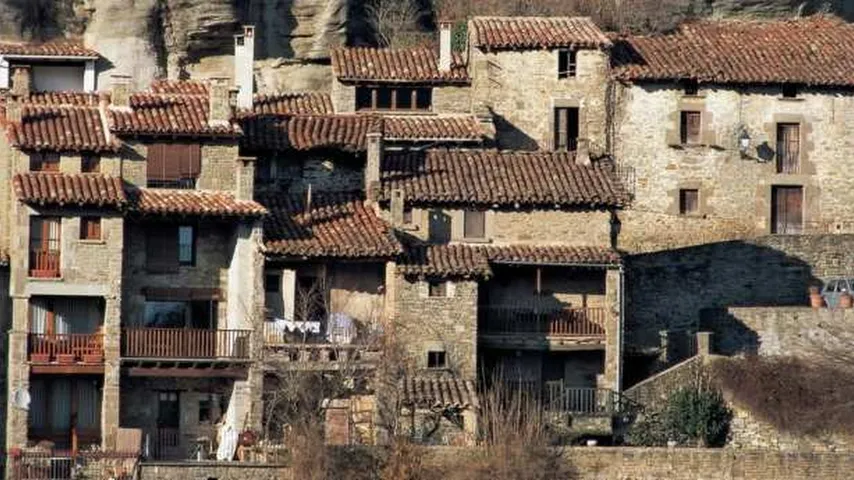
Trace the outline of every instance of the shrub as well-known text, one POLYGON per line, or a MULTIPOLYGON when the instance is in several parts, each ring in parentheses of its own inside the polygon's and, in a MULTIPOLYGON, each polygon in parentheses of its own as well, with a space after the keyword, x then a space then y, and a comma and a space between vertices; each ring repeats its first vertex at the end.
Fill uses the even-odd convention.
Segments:
POLYGON ((631 444, 651 446, 661 446, 672 440, 681 445, 689 445, 718 447, 723 446, 726 441, 732 414, 719 391, 715 390, 692 388, 681 388, 670 395, 662 411, 648 414, 634 425, 629 433, 628 440, 631 444))

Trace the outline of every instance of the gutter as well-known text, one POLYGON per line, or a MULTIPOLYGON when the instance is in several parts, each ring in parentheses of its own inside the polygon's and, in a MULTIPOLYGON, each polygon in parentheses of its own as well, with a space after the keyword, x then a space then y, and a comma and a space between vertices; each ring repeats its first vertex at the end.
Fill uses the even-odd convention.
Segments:
POLYGON ((624 340, 625 314, 625 308, 626 304, 625 295, 625 269, 623 264, 619 264, 619 297, 618 302, 620 311, 619 315, 617 337, 617 348, 618 346, 617 359, 618 363, 617 366, 615 392, 619 393, 622 391, 623 363, 624 340))

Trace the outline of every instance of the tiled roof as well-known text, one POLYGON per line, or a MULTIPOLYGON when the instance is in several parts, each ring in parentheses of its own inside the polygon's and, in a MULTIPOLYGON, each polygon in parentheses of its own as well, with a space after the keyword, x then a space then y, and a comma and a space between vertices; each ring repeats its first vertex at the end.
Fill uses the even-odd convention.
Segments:
POLYGON ((320 114, 332 114, 334 110, 330 96, 326 93, 310 92, 286 92, 288 93, 260 94, 254 96, 253 109, 253 113, 267 115, 297 115, 320 114))
POLYGON ((473 46, 487 50, 514 49, 562 48, 592 48, 609 47, 611 42, 589 17, 474 17, 469 24, 473 35, 473 46))
POLYGON ((479 404, 476 387, 473 381, 456 378, 450 375, 435 375, 433 376, 418 376, 404 378, 401 385, 402 401, 404 405, 422 408, 478 408, 479 404))
POLYGON ((612 59, 615 76, 625 80, 662 80, 695 79, 702 82, 750 84, 769 84, 792 83, 833 86, 854 86, 854 25, 830 17, 816 16, 797 20, 751 21, 737 20, 715 21, 702 21, 683 25, 674 33, 665 35, 624 37, 617 40, 612 59))
POLYGON ((97 106, 99 103, 99 94, 86 92, 72 91, 63 91, 49 92, 31 92, 29 96, 22 102, 26 104, 49 105, 55 106, 64 105, 91 106, 97 106))
POLYGON ((208 95, 208 89, 207 84, 201 81, 187 80, 153 80, 150 86, 151 93, 166 94, 191 95, 208 95))
POLYGON ((120 178, 97 174, 70 174, 29 172, 14 175, 13 184, 17 198, 24 203, 42 205, 75 206, 103 206, 122 207, 126 202, 126 198, 123 188, 123 184, 120 178))
POLYGON ((401 274, 422 277, 450 277, 481 278, 491 276, 491 271, 487 257, 479 248, 461 244, 444 244, 436 245, 417 243, 405 246, 404 253, 398 264, 398 270, 401 274))
POLYGON ((15 56, 53 56, 76 57, 100 57, 99 53, 83 46, 80 42, 68 40, 60 40, 43 43, 0 43, 0 55, 15 56))
POLYGON ((478 142, 482 140, 484 132, 477 118, 472 115, 454 115, 428 116, 387 116, 383 117, 382 127, 385 140, 394 141, 435 141, 478 142))
POLYGON ((339 194, 331 195, 316 195, 312 200, 311 210, 307 212, 305 198, 294 196, 272 196, 261 201, 270 209, 271 214, 265 221, 265 245, 268 254, 280 256, 299 257, 380 258, 394 257, 400 253, 401 247, 387 224, 377 216, 376 212, 361 200, 351 195, 339 194))
POLYGON ((179 215, 194 216, 238 216, 243 217, 262 216, 267 213, 266 208, 257 202, 250 200, 239 200, 229 193, 218 191, 190 190, 147 188, 129 188, 127 192, 130 204, 129 209, 133 212, 144 214, 179 215))
POLYGON ((47 151, 90 151, 97 152, 118 150, 119 144, 113 139, 107 137, 99 110, 96 106, 70 106, 23 104, 21 108, 21 122, 8 123, 7 134, 11 145, 24 150, 47 151))
POLYGON ((457 53, 452 56, 451 68, 447 71, 439 71, 438 66, 438 55, 434 48, 424 47, 403 49, 353 47, 333 49, 331 53, 333 72, 340 81, 367 81, 413 83, 469 83, 469 76, 462 59, 457 53))
POLYGON ((505 264, 516 264, 520 263, 546 265, 617 265, 622 261, 619 252, 607 247, 568 246, 558 245, 513 245, 511 246, 488 246, 482 247, 490 263, 505 264))
POLYGON ((437 149, 424 152, 389 154, 383 158, 381 177, 384 197, 388 200, 392 189, 403 189, 407 200, 414 203, 448 203, 520 205, 615 207, 623 206, 627 200, 626 191, 614 173, 612 164, 607 161, 595 161, 590 165, 575 164, 573 153, 561 152, 524 152, 483 149, 437 149))

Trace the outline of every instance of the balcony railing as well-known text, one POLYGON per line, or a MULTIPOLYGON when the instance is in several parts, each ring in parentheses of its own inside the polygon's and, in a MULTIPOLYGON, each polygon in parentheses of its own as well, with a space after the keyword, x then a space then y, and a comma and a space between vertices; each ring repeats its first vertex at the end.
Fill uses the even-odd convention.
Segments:
POLYGON ((101 333, 85 334, 48 334, 30 333, 29 338, 29 358, 32 363, 49 363, 72 364, 80 362, 97 364, 103 363, 104 357, 103 343, 104 337, 101 333))
POLYGON ((136 478, 135 473, 138 456, 138 452, 108 452, 102 451, 84 452, 56 450, 23 450, 10 451, 7 456, 10 466, 8 471, 11 480, 69 480, 79 478, 111 478, 119 480, 129 480, 136 478))
POLYGON ((56 278, 60 276, 60 251, 56 250, 32 250, 30 253, 30 276, 41 278, 56 278))
POLYGON ((618 410, 619 395, 610 389, 575 387, 569 387, 561 381, 545 383, 545 406, 547 410, 576 414, 597 415, 603 415, 612 414, 618 410))
POLYGON ((139 358, 187 359, 249 359, 251 330, 174 329, 170 328, 129 328, 123 330, 122 341, 122 353, 124 357, 139 358))
POLYGON ((604 337, 606 332, 604 327, 608 312, 604 307, 582 308, 552 309, 538 309, 534 307, 516 307, 482 306, 480 331, 485 334, 497 334, 501 335, 516 334, 541 335, 555 337, 604 337))

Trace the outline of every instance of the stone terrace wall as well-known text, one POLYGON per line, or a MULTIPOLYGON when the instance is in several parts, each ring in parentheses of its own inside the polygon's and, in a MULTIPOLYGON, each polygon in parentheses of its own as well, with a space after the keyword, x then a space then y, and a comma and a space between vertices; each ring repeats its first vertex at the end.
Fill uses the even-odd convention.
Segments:
POLYGON ((181 463, 160 463, 142 464, 139 469, 138 480, 184 479, 186 480, 207 479, 213 478, 217 480, 289 480, 294 478, 290 468, 280 465, 275 465, 229 462, 185 462, 181 463))

